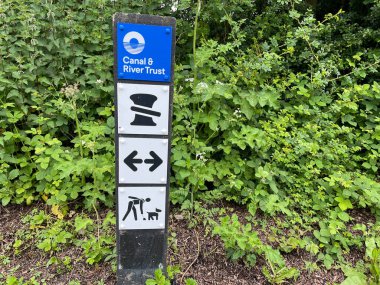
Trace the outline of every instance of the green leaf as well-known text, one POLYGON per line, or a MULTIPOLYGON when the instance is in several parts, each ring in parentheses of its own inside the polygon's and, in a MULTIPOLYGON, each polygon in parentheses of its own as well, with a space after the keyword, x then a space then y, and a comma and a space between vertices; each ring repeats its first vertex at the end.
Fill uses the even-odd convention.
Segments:
POLYGON ((4 138, 3 136, 4 141, 7 141, 11 139, 9 138, 12 138, 14 134, 11 132, 4 132, 3 134, 4 138))
POLYGON ((197 285, 198 284, 196 280, 192 278, 188 278, 186 279, 185 280, 185 285, 197 285))
POLYGON ((2 205, 4 206, 8 205, 11 199, 11 196, 5 196, 7 197, 2 198, 2 205))
POLYGON ((365 275, 363 273, 363 276, 361 275, 347 277, 340 285, 368 285, 365 275))
MULTIPOLYGON (((6 285, 16 285, 20 284, 18 279, 14 276, 8 276, 6 280, 6 285)), ((22 279, 19 281, 22 282, 22 279)))
POLYGON ((8 178, 11 180, 19 176, 19 169, 12 169, 14 170, 10 171, 8 178))
POLYGON ((182 167, 186 167, 186 161, 184 160, 178 160, 174 162, 174 165, 182 167))
POLYGON ((369 162, 364 162, 362 165, 364 168, 369 169, 371 168, 371 164, 367 163, 369 162))
POLYGON ((350 216, 345 212, 340 212, 339 211, 338 216, 341 220, 346 222, 350 220, 350 216))
POLYGON ((82 218, 81 216, 77 216, 75 219, 74 225, 75 227, 75 231, 78 232, 82 230, 85 230, 88 226, 93 225, 93 221, 91 219, 87 218, 82 218))
POLYGON ((275 264, 281 267, 285 266, 285 262, 279 250, 275 250, 270 247, 269 246, 266 250, 265 248, 265 255, 268 260, 273 264, 275 264))
POLYGON ((323 262, 325 266, 328 270, 331 269, 332 265, 334 262, 333 258, 328 254, 326 254, 325 256, 324 254, 323 262))
POLYGON ((246 243, 244 238, 238 238, 237 236, 236 240, 237 244, 238 245, 240 249, 244 251, 246 248, 246 243))
POLYGON ((364 273, 353 270, 349 273, 349 276, 339 285, 368 285, 366 276, 364 273))
POLYGON ((344 211, 348 209, 352 209, 353 207, 353 206, 350 200, 346 199, 342 197, 338 197, 334 199, 340 203, 338 205, 341 210, 344 211))
POLYGON ((178 174, 180 175, 178 176, 182 179, 183 179, 190 176, 191 174, 191 172, 189 170, 181 169, 178 174))
POLYGON ((109 117, 107 120, 107 126, 111 128, 114 128, 115 124, 115 122, 114 117, 109 117))

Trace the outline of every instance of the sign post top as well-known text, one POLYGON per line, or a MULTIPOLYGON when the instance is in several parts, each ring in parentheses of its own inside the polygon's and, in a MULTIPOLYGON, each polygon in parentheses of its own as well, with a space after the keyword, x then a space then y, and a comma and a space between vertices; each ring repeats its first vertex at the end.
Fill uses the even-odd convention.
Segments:
POLYGON ((176 23, 176 19, 174 17, 160 16, 156 15, 138 14, 127 14, 119 12, 120 13, 115 13, 113 16, 113 22, 115 23, 119 22, 123 22, 139 24, 139 23, 149 25, 153 25, 170 26, 175 27, 176 23))
POLYGON ((167 82, 171 82, 172 80, 173 38, 175 26, 171 21, 166 21, 170 25, 166 25, 162 17, 142 15, 131 15, 132 21, 126 16, 116 16, 114 17, 116 33, 116 52, 117 56, 116 60, 117 76, 117 80, 135 80, 144 81, 167 82), (146 22, 147 19, 151 21, 146 22))

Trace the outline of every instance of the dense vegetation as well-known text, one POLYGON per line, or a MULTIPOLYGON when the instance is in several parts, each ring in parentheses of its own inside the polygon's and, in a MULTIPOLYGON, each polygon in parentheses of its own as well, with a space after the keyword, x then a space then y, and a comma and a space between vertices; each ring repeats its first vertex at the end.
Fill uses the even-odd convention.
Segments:
MULTIPOLYGON (((0 135, 0 199, 2 203, 30 204, 41 199, 65 216, 71 201, 90 209, 105 205, 112 208, 114 201, 113 89, 112 14, 118 12, 170 15, 177 18, 177 39, 172 154, 171 201, 190 213, 202 211, 204 204, 222 199, 245 205, 252 217, 258 213, 281 218, 277 225, 278 230, 287 232, 287 238, 278 237, 278 248, 274 249, 260 241, 250 226, 241 224, 236 217, 225 216, 214 226, 214 234, 220 235, 232 259, 242 258, 250 265, 254 264, 257 254, 263 254, 269 263, 281 268, 285 266, 280 253, 302 248, 314 255, 329 269, 335 261, 345 264, 345 255, 352 247, 366 248, 366 260, 371 261, 372 282, 377 282, 380 274, 375 267, 380 245, 380 223, 355 223, 353 217, 357 211, 368 211, 378 219, 380 214, 380 185, 379 180, 380 154, 380 59, 379 40, 380 4, 378 0, 350 1, 345 4, 346 12, 321 2, 313 9, 301 0, 221 1, 180 1, 175 5, 170 1, 110 1, 100 0, 78 1, 5 0, 0 3, 0 135)), ((296 269, 288 268, 284 278, 297 277, 296 269)), ((362 273, 351 270, 349 278, 365 278, 362 273)))

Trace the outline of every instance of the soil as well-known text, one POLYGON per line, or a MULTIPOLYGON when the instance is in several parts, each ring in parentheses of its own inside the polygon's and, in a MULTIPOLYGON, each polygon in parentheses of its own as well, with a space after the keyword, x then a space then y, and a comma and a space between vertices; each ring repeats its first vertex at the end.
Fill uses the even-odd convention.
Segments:
POLYGON ((71 270, 57 265, 46 266, 51 256, 32 246, 15 256, 12 246, 16 238, 16 233, 18 230, 27 229, 27 225, 23 224, 20 220, 27 215, 36 207, 44 210, 44 205, 36 205, 32 207, 19 205, 4 207, 0 206, 0 228, 2 229, 0 235, 0 263, 2 256, 9 256, 9 263, 5 264, 0 264, 0 273, 6 276, 12 274, 18 278, 23 277, 25 282, 34 276, 39 276, 37 281, 44 282, 49 285, 64 285, 68 284, 72 281, 79 280, 83 284, 93 285, 102 284, 97 282, 102 281, 106 284, 116 284, 116 279, 111 267, 111 263, 103 263, 91 266, 87 264, 80 249, 76 247, 70 247, 58 253, 57 257, 62 258, 66 256, 70 257, 72 261, 71 270))
MULTIPOLYGON (((168 264, 179 265, 182 270, 173 284, 183 285, 186 278, 192 277, 201 285, 215 284, 222 285, 251 285, 256 284, 260 285, 269 284, 260 269, 265 265, 265 260, 259 257, 256 266, 249 268, 242 262, 232 262, 227 259, 222 242, 218 237, 211 235, 209 227, 199 223, 194 227, 190 227, 188 222, 175 208, 169 218, 169 241, 168 264)), ((80 249, 74 246, 67 248, 58 254, 59 257, 69 256, 72 261, 72 266, 69 270, 56 265, 50 266, 45 266, 51 256, 32 246, 17 255, 14 254, 13 244, 18 230, 26 229, 26 225, 21 222, 22 217, 28 214, 36 207, 43 209, 47 206, 42 205, 26 206, 18 205, 14 206, 0 207, 0 283, 2 274, 6 276, 11 275, 28 280, 34 276, 40 281, 44 280, 48 284, 68 284, 74 280, 80 281, 80 284, 116 284, 116 280, 111 263, 105 262, 95 265, 88 265, 80 249)), ((344 280, 343 272, 339 269, 335 268, 327 270, 322 266, 317 266, 314 270, 306 269, 305 262, 317 262, 316 258, 305 251, 298 250, 284 255, 287 265, 297 268, 301 273, 296 282, 290 280, 287 284, 338 284, 344 280)), ((354 264, 363 258, 363 250, 357 249, 350 252, 350 261, 354 264)), ((231 211, 235 213, 242 219, 246 213, 244 209, 232 206, 231 211)), ((357 213, 358 220, 368 219, 365 213, 357 213)), ((260 233, 260 237, 266 239, 266 233, 260 233)), ((103 210, 99 215, 104 216, 107 210, 103 210)))
MULTIPOLYGON (((212 236, 205 226, 199 225, 193 228, 189 228, 187 221, 175 219, 176 215, 172 215, 169 222, 170 226, 170 231, 176 233, 177 246, 177 250, 173 250, 173 246, 169 247, 169 264, 180 264, 182 271, 182 275, 178 276, 176 280, 176 284, 183 285, 185 278, 193 278, 197 281, 199 285, 259 285, 265 285, 270 284, 266 279, 260 269, 266 265, 264 258, 258 257, 256 265, 252 268, 248 267, 242 262, 233 262, 227 258, 222 241, 216 236, 212 236)), ((286 261, 286 265, 297 268, 301 273, 296 281, 289 280, 283 284, 307 285, 332 284, 340 284, 344 279, 344 273, 339 269, 333 269, 327 270, 320 265, 315 271, 309 271, 305 269, 305 261, 317 262, 316 258, 312 256, 306 251, 299 250, 283 255, 286 261)), ((227 208, 233 207, 231 212, 238 215, 240 222, 245 222, 244 217, 249 214, 243 208, 227 204, 227 208)), ((255 228, 259 233, 261 240, 268 242, 268 232, 262 232, 259 228, 255 228)), ((360 254, 350 256, 353 259, 363 258, 360 254)), ((269 220, 268 227, 272 226, 269 220)))

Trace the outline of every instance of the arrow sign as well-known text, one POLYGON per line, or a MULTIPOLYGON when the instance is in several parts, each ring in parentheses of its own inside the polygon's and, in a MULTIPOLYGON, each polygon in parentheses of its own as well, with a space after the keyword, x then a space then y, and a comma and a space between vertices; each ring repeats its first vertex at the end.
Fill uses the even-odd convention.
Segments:
POLYGON ((141 159, 135 159, 135 157, 138 153, 137 151, 133 151, 132 153, 127 156, 124 160, 125 164, 129 167, 134 171, 137 171, 137 167, 133 164, 140 164, 144 161, 141 159))
POLYGON ((154 151, 150 151, 150 156, 151 154, 152 159, 146 159, 145 158, 144 163, 148 164, 152 164, 152 165, 149 169, 149 171, 153 172, 157 167, 161 165, 163 161, 162 160, 154 151))
MULTIPOLYGON (((143 163, 143 160, 134 157, 139 153, 136 150, 132 152, 124 159, 124 163, 135 172, 137 171, 137 166, 136 168, 135 164, 139 164, 143 163)), ((146 164, 152 164, 152 165, 149 169, 150 172, 152 172, 160 166, 163 162, 163 161, 154 151, 150 151, 150 156, 151 154, 152 159, 145 159, 144 162, 146 164)))

